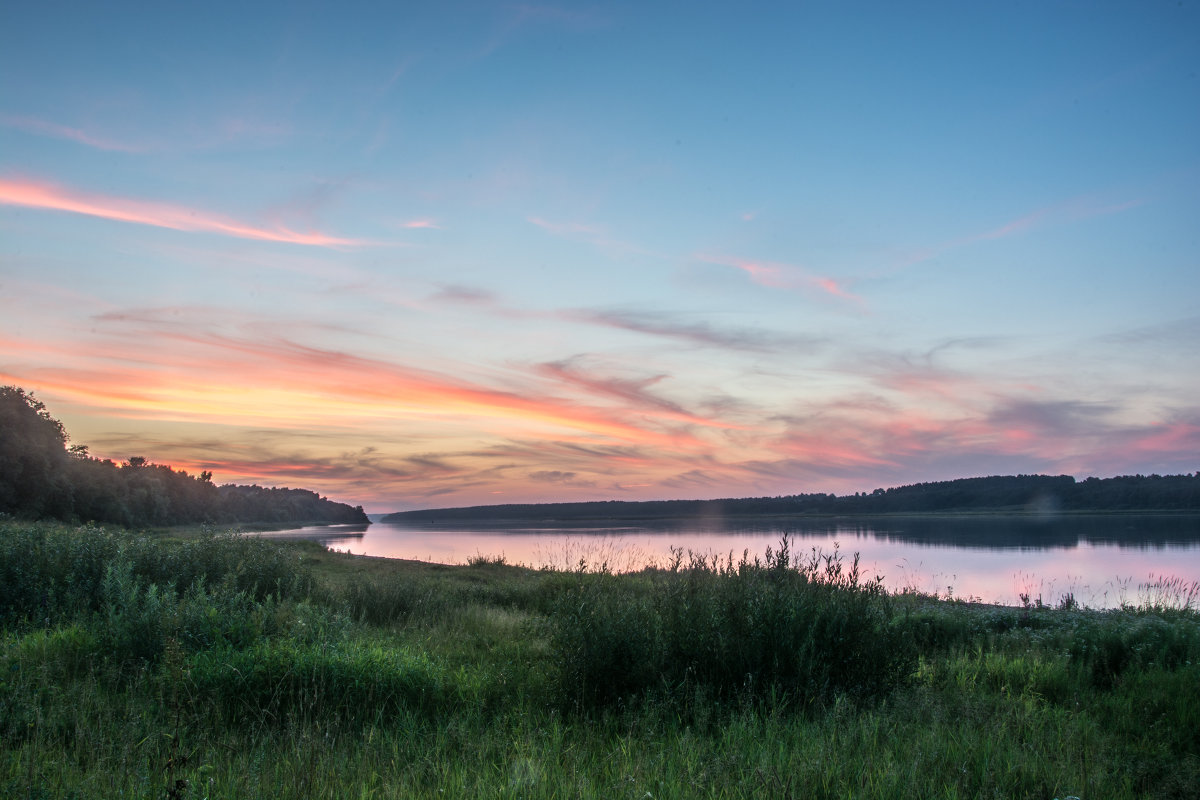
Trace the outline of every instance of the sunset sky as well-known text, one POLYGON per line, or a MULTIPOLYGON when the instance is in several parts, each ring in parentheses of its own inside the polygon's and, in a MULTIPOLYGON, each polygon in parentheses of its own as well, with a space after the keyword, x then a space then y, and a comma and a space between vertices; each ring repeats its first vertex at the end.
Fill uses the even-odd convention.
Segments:
POLYGON ((301 487, 374 511, 511 502, 721 497, 855 491, 957 477, 1029 472, 1091 476, 1200 470, 1200 4, 1194 2, 1038 3, 459 3, 5 3, 0 11, 0 382, 30 389, 92 454, 120 461, 136 455, 229 482, 301 487))

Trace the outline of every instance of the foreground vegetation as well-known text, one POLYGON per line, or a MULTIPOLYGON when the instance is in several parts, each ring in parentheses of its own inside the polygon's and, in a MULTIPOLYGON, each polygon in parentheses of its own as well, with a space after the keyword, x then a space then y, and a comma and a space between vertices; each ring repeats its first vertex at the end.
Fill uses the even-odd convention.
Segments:
POLYGON ((1200 797, 1200 616, 1192 607, 1196 585, 1160 584, 1141 606, 1106 612, 1064 607, 1005 608, 887 593, 838 554, 792 554, 786 541, 760 558, 698 557, 680 552, 662 568, 624 576, 583 561, 571 572, 524 569, 484 558, 457 568, 328 553, 314 544, 206 533, 186 537, 9 520, 0 524, 0 797, 238 798, 255 797, 946 797, 1200 797))

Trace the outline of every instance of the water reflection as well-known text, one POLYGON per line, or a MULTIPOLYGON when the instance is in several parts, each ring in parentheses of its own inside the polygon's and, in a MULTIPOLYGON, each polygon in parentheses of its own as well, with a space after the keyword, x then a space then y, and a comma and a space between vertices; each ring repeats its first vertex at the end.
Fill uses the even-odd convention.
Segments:
POLYGON ((267 531, 254 534, 265 538, 314 540, 331 549, 342 549, 339 545, 344 546, 348 541, 361 540, 365 535, 371 523, 345 523, 347 524, 305 526, 300 528, 272 531, 267 531))
POLYGON ((479 556, 502 557, 509 563, 564 568, 604 565, 621 572, 669 562, 672 547, 723 558, 760 557, 787 535, 796 554, 830 553, 837 547, 846 559, 858 553, 864 574, 883 576, 887 587, 1016 605, 1022 595, 1053 605, 1068 593, 1087 606, 1110 607, 1139 600, 1140 586, 1156 579, 1200 580, 1200 515, 1129 515, 1064 516, 1047 519, 998 515, 928 516, 702 521, 658 521, 635 524, 529 525, 523 527, 383 524, 300 529, 270 535, 316 539, 332 549, 359 554, 461 564, 479 556))

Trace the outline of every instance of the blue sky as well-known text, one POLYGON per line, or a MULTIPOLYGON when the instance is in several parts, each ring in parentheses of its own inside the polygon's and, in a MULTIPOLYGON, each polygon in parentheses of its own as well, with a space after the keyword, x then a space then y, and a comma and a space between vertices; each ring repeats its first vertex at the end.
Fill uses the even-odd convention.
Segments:
POLYGON ((94 454, 214 470, 217 480, 303 486, 376 510, 498 502, 843 492, 971 475, 1044 472, 1084 475, 1193 472, 1199 447, 1200 10, 1195 2, 952 4, 330 4, 8 5, 0 15, 0 381, 32 389, 94 454))

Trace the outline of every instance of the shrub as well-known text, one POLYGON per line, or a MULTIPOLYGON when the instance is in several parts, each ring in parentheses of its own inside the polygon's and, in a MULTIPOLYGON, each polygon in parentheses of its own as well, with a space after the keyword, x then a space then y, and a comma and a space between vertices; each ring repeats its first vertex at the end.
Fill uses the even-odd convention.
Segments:
POLYGON ((1165 670, 1174 670, 1194 662, 1200 664, 1200 625, 1187 617, 1167 618, 1155 615, 1137 615, 1126 612, 1118 612, 1102 617, 1088 619, 1075 630, 1068 651, 1071 661, 1086 674, 1092 684, 1098 688, 1110 688, 1131 667, 1142 669, 1153 667, 1165 670))
POLYGON ((7 625, 27 623, 46 624, 48 620, 98 608, 101 588, 107 566, 119 547, 118 537, 109 531, 93 527, 70 528, 62 525, 9 523, 0 527, 0 624, 7 625))
POLYGON ((755 700, 786 698, 803 703, 822 702, 842 694, 864 699, 885 694, 908 679, 916 668, 916 645, 898 621, 879 580, 861 580, 856 558, 847 570, 836 551, 826 557, 815 550, 807 560, 792 560, 786 538, 778 551, 767 550, 766 562, 693 557, 686 568, 620 579, 606 573, 578 573, 570 590, 562 591, 550 611, 554 624, 553 642, 559 665, 562 698, 580 706, 605 706, 633 695, 655 692, 678 700, 701 693, 755 700))

